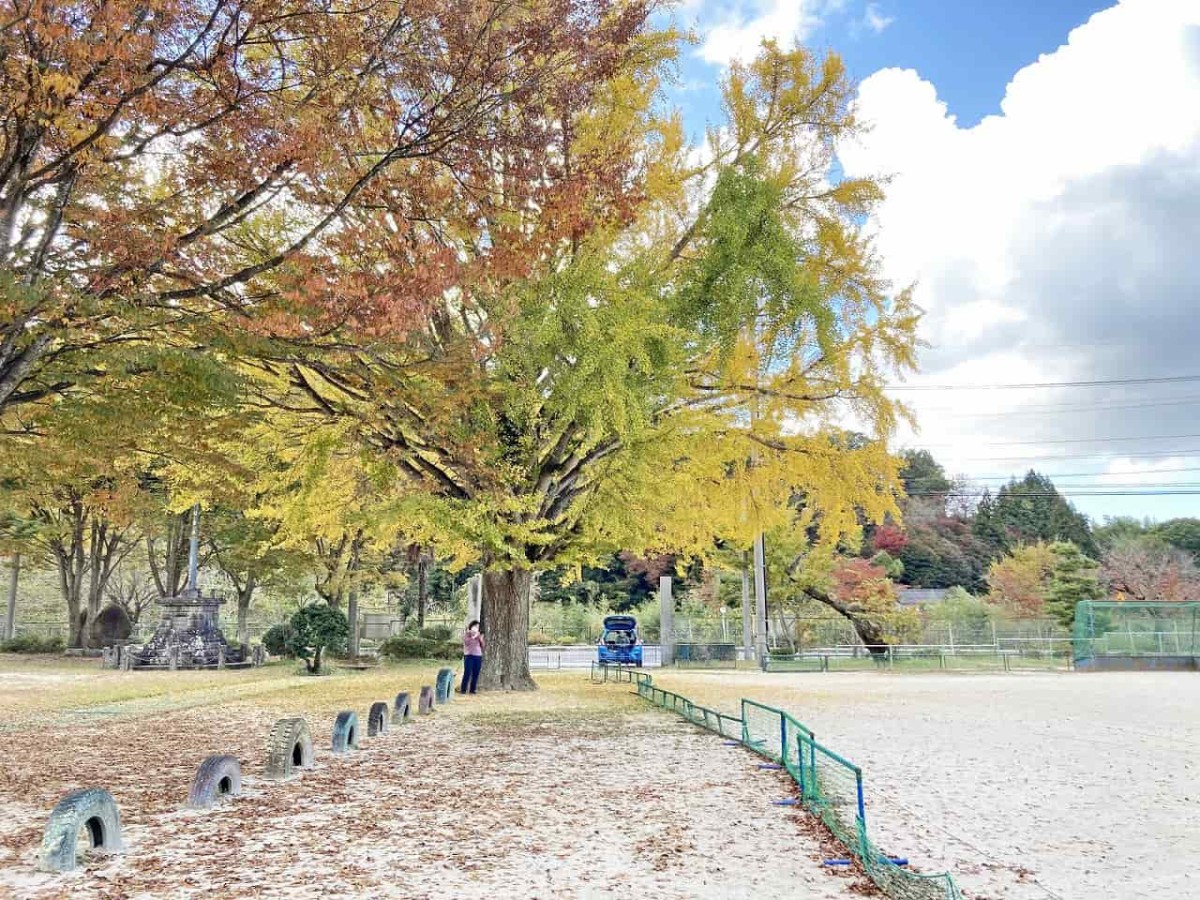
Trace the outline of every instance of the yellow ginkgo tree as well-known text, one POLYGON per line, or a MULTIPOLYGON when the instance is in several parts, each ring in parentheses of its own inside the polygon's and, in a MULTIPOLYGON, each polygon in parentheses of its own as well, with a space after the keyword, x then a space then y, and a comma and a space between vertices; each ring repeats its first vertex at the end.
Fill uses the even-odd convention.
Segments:
POLYGON ((704 155, 685 147, 677 119, 658 110, 656 84, 667 54, 650 34, 643 53, 585 107, 563 112, 563 159, 592 167, 606 204, 590 203, 587 182, 570 218, 548 221, 544 209, 504 209, 501 185, 494 213, 440 223, 440 238, 463 259, 489 255, 502 235, 551 229, 515 276, 466 277, 433 306, 426 326, 394 341, 266 349, 255 365, 275 404, 314 421, 353 423, 340 432, 344 445, 368 452, 404 486, 390 492, 387 520, 399 530, 481 557, 486 566, 483 619, 489 641, 481 683, 492 688, 531 689, 526 648, 532 570, 582 562, 616 550, 710 554, 717 538, 746 547, 756 533, 783 526, 802 529, 830 547, 868 521, 896 512, 897 468, 885 445, 901 411, 883 393, 884 382, 914 365, 916 314, 908 296, 885 283, 860 224, 882 194, 876 182, 835 177, 835 143, 858 127, 849 108, 851 89, 839 59, 767 45, 753 65, 732 67, 724 86, 726 121, 711 130, 704 155))

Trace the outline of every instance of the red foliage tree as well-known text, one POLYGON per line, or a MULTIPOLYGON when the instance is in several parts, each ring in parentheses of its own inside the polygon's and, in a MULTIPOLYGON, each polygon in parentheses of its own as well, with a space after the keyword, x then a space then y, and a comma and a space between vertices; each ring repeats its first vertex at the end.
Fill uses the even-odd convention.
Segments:
POLYGON ((362 337, 403 334, 426 315, 429 302, 465 278, 512 270, 537 255, 530 245, 584 229, 595 216, 621 214, 620 174, 603 152, 584 160, 565 158, 556 108, 578 102, 620 62, 617 49, 637 34, 649 12, 643 4, 602 0, 396 0, 356 5, 303 0, 116 0, 104 3, 7 2, 0 2, 0 336, 0 411, 69 390, 107 370, 90 362, 96 352, 184 330, 183 344, 214 343, 238 353, 248 333, 310 339, 337 332, 362 337), (470 273, 449 236, 462 222, 490 220, 488 246, 471 254, 470 273), (510 212, 531 209, 555 227, 536 231, 510 212), (591 180, 614 189, 581 190, 591 180))
POLYGON ((893 523, 888 522, 877 527, 872 534, 872 543, 876 551, 884 551, 896 557, 909 543, 907 534, 898 526, 893 523))

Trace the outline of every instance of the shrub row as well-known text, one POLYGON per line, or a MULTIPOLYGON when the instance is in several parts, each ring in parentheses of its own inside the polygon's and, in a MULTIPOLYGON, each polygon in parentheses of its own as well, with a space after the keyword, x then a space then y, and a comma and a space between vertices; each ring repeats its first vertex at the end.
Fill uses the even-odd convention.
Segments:
POLYGON ((64 650, 64 641, 59 637, 41 637, 34 635, 20 635, 0 644, 0 652, 36 654, 51 653, 58 653, 64 650))
POLYGON ((407 635, 396 635, 386 639, 379 647, 379 653, 391 659, 453 659, 462 655, 461 642, 454 640, 437 640, 407 635))

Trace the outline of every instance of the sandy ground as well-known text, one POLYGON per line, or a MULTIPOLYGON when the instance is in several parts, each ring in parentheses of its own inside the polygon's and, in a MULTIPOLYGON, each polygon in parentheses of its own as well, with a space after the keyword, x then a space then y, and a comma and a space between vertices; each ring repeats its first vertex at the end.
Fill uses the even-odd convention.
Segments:
POLYGON ((968 896, 993 900, 1132 900, 1136 898, 1200 898, 1200 677, 1192 673, 1144 673, 963 675, 666 673, 655 676, 655 683, 696 699, 735 709, 741 695, 783 707, 815 730, 818 739, 864 768, 869 828, 888 852, 904 854, 925 871, 951 870, 968 896))
POLYGON ((635 896, 646 898, 848 898, 870 891, 859 875, 822 868, 822 839, 805 815, 770 804, 789 790, 783 777, 756 769, 757 757, 644 705, 623 686, 592 687, 579 675, 546 676, 537 695, 460 697, 428 717, 362 742, 361 751, 336 757, 326 749, 337 709, 355 708, 364 724, 368 703, 429 682, 433 671, 396 670, 309 680, 283 673, 225 674, 225 684, 196 673, 126 674, 49 667, 6 672, 0 665, 0 898, 255 897, 541 898, 635 896), (126 855, 91 858, 81 871, 55 876, 36 872, 36 853, 48 811, 64 792, 82 786, 107 786, 122 809, 126 855), (317 746, 317 767, 283 783, 262 780, 266 736, 277 717, 307 714, 317 746), (209 812, 182 809, 194 770, 206 754, 230 752, 242 758, 246 792, 209 812))

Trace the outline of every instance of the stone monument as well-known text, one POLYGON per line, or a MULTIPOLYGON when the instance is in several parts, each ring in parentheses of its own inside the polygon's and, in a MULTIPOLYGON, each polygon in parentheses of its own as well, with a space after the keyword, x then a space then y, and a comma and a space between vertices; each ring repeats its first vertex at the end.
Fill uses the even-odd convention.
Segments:
POLYGON ((219 668, 247 665, 242 649, 230 646, 218 626, 219 607, 226 601, 218 597, 202 595, 198 587, 198 564, 200 527, 199 504, 193 508, 188 580, 187 588, 178 596, 160 599, 158 603, 164 608, 162 621, 148 643, 133 653, 132 669, 162 668, 171 669, 219 668))

